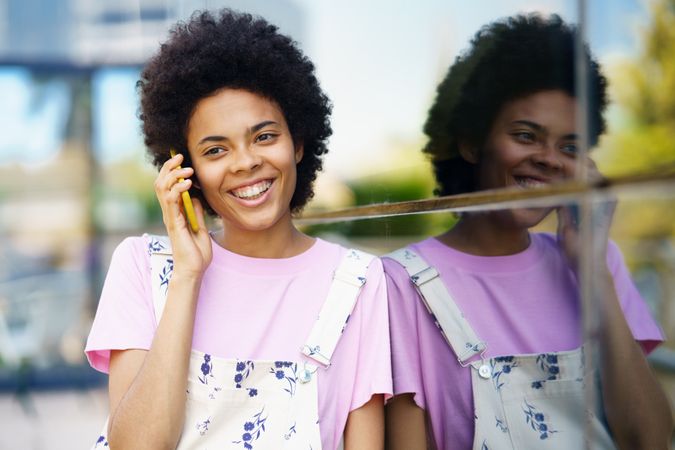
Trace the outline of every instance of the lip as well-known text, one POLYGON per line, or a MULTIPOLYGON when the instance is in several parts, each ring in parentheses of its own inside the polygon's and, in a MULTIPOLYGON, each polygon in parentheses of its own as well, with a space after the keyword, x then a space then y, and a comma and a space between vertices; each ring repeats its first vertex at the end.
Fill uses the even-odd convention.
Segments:
POLYGON ((276 178, 262 178, 260 179, 242 184, 227 191, 227 195, 237 203, 242 206, 251 208, 256 207, 264 203, 269 198, 276 186, 276 178), (271 185, 263 195, 257 198, 253 199, 243 199, 236 196, 230 191, 237 189, 245 187, 254 185, 263 181, 267 181, 267 180, 271 182, 271 185))
POLYGON ((551 184, 551 179, 537 175, 525 174, 514 174, 513 176, 516 186, 523 188, 536 188, 538 184, 541 185, 547 185, 551 184), (531 182, 529 180, 535 181, 533 185, 527 185, 531 182), (523 180, 525 181, 523 184, 523 180))
POLYGON ((238 189, 254 185, 264 181, 269 181, 273 183, 275 179, 276 178, 270 177, 266 177, 268 178, 260 178, 250 181, 241 184, 230 188, 228 192, 238 189))

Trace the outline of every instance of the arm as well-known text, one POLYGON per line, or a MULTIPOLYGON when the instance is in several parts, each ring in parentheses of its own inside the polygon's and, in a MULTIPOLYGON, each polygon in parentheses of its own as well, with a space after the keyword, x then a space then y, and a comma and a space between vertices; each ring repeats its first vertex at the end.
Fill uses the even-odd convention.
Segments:
POLYGON ((384 449, 384 401, 382 393, 372 396, 368 402, 359 408, 350 412, 348 416, 344 434, 344 450, 380 450, 384 449))
MULTIPOLYGON (((601 320, 599 333, 600 365, 604 407, 609 425, 616 443, 620 449, 668 449, 673 429, 673 421, 670 408, 664 392, 652 372, 640 347, 636 342, 625 318, 615 287, 613 276, 606 263, 609 228, 614 209, 614 203, 598 205, 593 214, 592 226, 594 235, 602 239, 598 255, 603 255, 603 263, 594 278, 593 294, 594 300, 598 301, 601 320)), ((573 268, 579 255, 579 239, 577 226, 570 212, 564 209, 559 211, 558 234, 564 251, 573 268)))
POLYGON ((604 321, 600 335, 600 348, 603 398, 608 422, 618 447, 623 450, 648 449, 669 449, 673 429, 673 418, 666 396, 650 368, 642 350, 633 337, 620 306, 611 274, 608 270, 600 278, 599 292, 605 293, 602 305, 604 321))
POLYGON ((182 156, 168 160, 162 168, 155 184, 156 192, 162 208, 164 221, 173 246, 174 270, 169 284, 165 309, 156 331, 149 351, 141 350, 114 351, 111 356, 109 389, 110 411, 108 438, 111 448, 149 448, 156 449, 175 448, 182 430, 185 408, 185 392, 196 305, 202 276, 211 259, 211 243, 203 218, 203 211, 199 202, 195 201, 200 229, 195 235, 190 231, 180 209, 179 195, 190 187, 190 182, 177 183, 178 178, 191 176, 192 168, 178 169, 182 156))
POLYGON ((387 404, 386 409, 386 446, 387 450, 425 450, 432 447, 427 442, 425 415, 425 411, 415 404, 412 394, 403 394, 392 398, 387 404))

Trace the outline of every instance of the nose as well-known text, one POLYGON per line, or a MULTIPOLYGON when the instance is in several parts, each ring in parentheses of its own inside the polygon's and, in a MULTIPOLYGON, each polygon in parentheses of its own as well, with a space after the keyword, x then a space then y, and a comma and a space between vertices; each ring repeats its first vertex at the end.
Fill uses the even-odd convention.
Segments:
POLYGON ((558 151, 553 145, 544 144, 537 151, 532 154, 531 159, 535 165, 540 169, 550 171, 562 171, 564 167, 564 164, 558 151))
POLYGON ((238 149, 234 152, 234 161, 231 167, 232 172, 251 171, 262 165, 262 159, 258 153, 254 149, 249 146, 245 146, 238 149))

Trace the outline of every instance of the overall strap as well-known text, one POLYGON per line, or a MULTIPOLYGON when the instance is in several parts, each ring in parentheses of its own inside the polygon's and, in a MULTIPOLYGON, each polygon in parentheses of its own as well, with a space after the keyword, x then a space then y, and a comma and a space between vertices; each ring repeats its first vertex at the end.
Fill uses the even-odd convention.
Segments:
POLYGON ((173 270, 173 261, 171 245, 168 237, 144 234, 144 238, 148 241, 148 252, 150 256, 151 274, 151 285, 154 311, 157 324, 159 324, 165 306, 169 280, 170 280, 173 270))
POLYGON ((431 316, 447 342, 455 353, 461 365, 466 365, 468 360, 478 354, 483 354, 488 346, 480 340, 448 291, 440 278, 436 269, 428 264, 423 258, 409 248, 403 248, 384 256, 395 260, 405 268, 431 316))
POLYGON ((302 350, 303 354, 324 366, 330 366, 330 360, 352 312, 360 292, 366 281, 368 266, 375 257, 370 254, 353 249, 349 249, 336 270, 326 299, 322 307, 318 317, 302 350))

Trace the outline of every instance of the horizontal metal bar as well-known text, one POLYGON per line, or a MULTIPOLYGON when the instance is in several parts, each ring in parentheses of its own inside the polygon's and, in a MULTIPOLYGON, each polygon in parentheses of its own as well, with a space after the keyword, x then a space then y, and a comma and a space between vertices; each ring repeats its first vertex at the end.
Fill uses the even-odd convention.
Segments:
MULTIPOLYGON (((570 182, 530 189, 512 188, 484 191, 433 198, 398 202, 373 204, 330 211, 312 212, 297 218, 296 223, 303 225, 372 218, 378 218, 414 214, 426 212, 458 212, 493 209, 503 209, 517 206, 522 207, 523 201, 527 199, 527 206, 534 207, 545 206, 554 203, 564 204, 572 202, 585 195, 603 196, 631 190, 637 187, 646 187, 663 184, 669 185, 675 183, 675 167, 671 167, 667 170, 605 179, 595 183, 570 182)), ((669 192, 675 197, 675 188, 669 192)))

